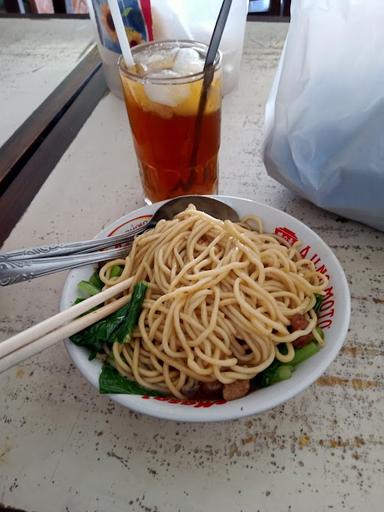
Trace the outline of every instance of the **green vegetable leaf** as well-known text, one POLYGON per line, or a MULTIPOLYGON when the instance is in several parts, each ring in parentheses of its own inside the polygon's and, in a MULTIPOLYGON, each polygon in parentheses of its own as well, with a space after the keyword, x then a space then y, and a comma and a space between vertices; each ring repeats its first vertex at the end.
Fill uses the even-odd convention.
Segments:
POLYGON ((94 353, 100 352, 105 342, 110 345, 113 343, 113 334, 119 327, 124 320, 128 312, 130 304, 127 304, 104 319, 101 320, 70 337, 70 340, 75 344, 87 348, 94 353))
POLYGON ((299 349, 295 349, 295 355, 293 359, 288 364, 294 367, 313 356, 314 355, 320 350, 320 346, 316 343, 312 341, 306 345, 299 349))
POLYGON ((101 280, 98 272, 94 272, 90 278, 88 282, 92 285, 100 291, 101 291, 104 286, 104 284, 101 280))
POLYGON ((97 354, 98 354, 99 350, 90 350, 88 358, 89 361, 91 361, 96 358, 97 354))
POLYGON ((143 387, 137 383, 122 376, 115 369, 110 366, 104 365, 99 377, 99 391, 103 394, 134 394, 154 396, 163 396, 163 393, 148 389, 143 387))
POLYGON ((137 324, 142 308, 143 303, 148 285, 144 282, 140 282, 134 287, 131 299, 128 313, 126 317, 114 334, 114 341, 118 341, 120 343, 128 343, 137 324))
POLYGON ((134 287, 130 302, 118 310, 107 317, 93 324, 70 337, 71 341, 78 346, 82 346, 90 350, 90 359, 93 359, 97 353, 101 351, 104 344, 112 345, 114 341, 125 342, 129 340, 137 323, 141 310, 147 288, 147 283, 141 282, 134 287))
POLYGON ((315 294, 316 300, 315 304, 313 308, 316 314, 317 313, 319 312, 322 304, 324 300, 324 296, 319 294, 315 294))
POLYGON ((89 297, 97 294, 100 293, 100 289, 95 286, 88 281, 80 281, 78 285, 78 289, 87 297, 89 297))
POLYGON ((290 378, 293 372, 293 367, 289 365, 281 363, 275 360, 268 368, 261 373, 260 387, 265 387, 290 378))
POLYGON ((290 378, 295 370, 296 366, 300 364, 314 355, 320 350, 320 346, 313 341, 299 349, 295 349, 295 356, 289 363, 282 363, 276 360, 267 368, 256 376, 252 382, 254 388, 263 388, 290 378))
POLYGON ((114 265, 111 269, 110 273, 110 277, 119 277, 122 273, 123 269, 124 268, 119 265, 114 265))
POLYGON ((99 276, 98 272, 94 272, 88 281, 83 280, 78 283, 78 288, 82 295, 82 297, 79 297, 74 303, 74 305, 89 297, 95 295, 101 291, 104 285, 99 276))
POLYGON ((269 385, 289 379, 292 375, 294 369, 291 365, 287 364, 281 364, 276 370, 274 374, 271 376, 270 380, 269 385))
POLYGON ((288 350, 287 345, 286 343, 280 343, 279 345, 278 343, 278 348, 279 352, 283 355, 287 355, 288 354, 288 350))

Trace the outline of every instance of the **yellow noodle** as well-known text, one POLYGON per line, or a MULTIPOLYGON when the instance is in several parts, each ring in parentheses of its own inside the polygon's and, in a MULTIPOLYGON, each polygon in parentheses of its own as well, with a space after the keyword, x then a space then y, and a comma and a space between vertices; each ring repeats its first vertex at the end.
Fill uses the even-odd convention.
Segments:
POLYGON ((217 380, 223 384, 229 384, 238 380, 251 379, 270 365, 275 358, 282 362, 290 362, 295 355, 294 340, 311 332, 318 344, 324 343, 315 329, 317 317, 313 309, 316 299, 315 294, 322 294, 328 285, 327 277, 316 271, 313 262, 303 259, 299 253, 299 243, 292 246, 277 236, 265 233, 260 218, 249 216, 239 223, 215 219, 191 206, 170 221, 160 221, 154 229, 146 232, 135 239, 130 253, 126 258, 108 262, 101 268, 99 275, 106 288, 134 276, 132 286, 142 280, 149 284, 138 325, 129 344, 113 343, 112 351, 105 346, 106 357, 113 358, 113 363, 120 373, 148 388, 167 392, 181 399, 200 382, 212 382, 217 380), (306 329, 290 332, 291 318, 297 314, 305 315, 308 322, 306 329), (113 265, 124 267, 121 276, 110 278, 113 265), (282 343, 287 349, 282 351, 282 343))

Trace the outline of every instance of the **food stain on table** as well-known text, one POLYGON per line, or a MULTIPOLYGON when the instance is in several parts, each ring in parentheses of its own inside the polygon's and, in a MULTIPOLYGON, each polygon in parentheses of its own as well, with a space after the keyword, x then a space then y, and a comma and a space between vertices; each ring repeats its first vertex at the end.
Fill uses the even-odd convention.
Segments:
POLYGON ((352 386, 354 390, 359 391, 368 389, 372 389, 381 387, 380 383, 374 380, 355 378, 350 379, 333 376, 324 375, 317 379, 316 384, 322 386, 332 386, 330 387, 341 386, 345 387, 348 386, 352 386))
POLYGON ((341 354, 350 356, 354 358, 361 357, 366 357, 364 358, 372 357, 372 358, 380 356, 384 356, 384 350, 381 349, 372 345, 366 345, 360 344, 362 345, 349 345, 343 346, 341 350, 341 354))
POLYGON ((22 368, 16 368, 16 375, 15 373, 16 378, 21 379, 23 378, 25 374, 25 370, 22 368))
POLYGON ((304 448, 306 446, 310 443, 311 439, 308 435, 304 434, 305 435, 301 435, 298 439, 298 444, 300 448, 304 448))
POLYGON ((7 457, 12 448, 8 443, 6 440, 5 443, 1 443, 0 446, 0 465, 4 464, 8 462, 8 457, 7 457))
POLYGON ((334 375, 323 375, 317 379, 316 384, 320 386, 332 386, 330 387, 339 386, 352 386, 355 391, 362 391, 366 389, 372 389, 381 387, 380 383, 374 380, 353 378, 354 379, 347 379, 342 377, 338 377, 334 375))
POLYGON ((235 456, 240 456, 241 454, 241 453, 236 442, 233 442, 229 447, 229 458, 233 458, 235 456))
POLYGON ((366 443, 364 439, 359 436, 355 436, 350 439, 343 439, 340 436, 336 438, 326 439, 321 439, 317 442, 322 446, 332 448, 348 448, 346 447, 355 448, 359 448, 363 447, 366 443))

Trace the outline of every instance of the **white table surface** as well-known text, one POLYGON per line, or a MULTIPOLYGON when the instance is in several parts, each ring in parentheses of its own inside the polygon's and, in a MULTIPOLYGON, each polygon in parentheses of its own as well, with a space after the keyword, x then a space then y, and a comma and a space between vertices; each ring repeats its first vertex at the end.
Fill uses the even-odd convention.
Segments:
MULTIPOLYGON (((345 269, 352 293, 352 317, 349 334, 342 351, 323 377, 299 396, 264 414, 226 423, 190 425, 163 421, 133 413, 102 396, 85 381, 71 362, 62 343, 0 375, 0 502, 30 511, 45 512, 190 512, 211 511, 234 512, 383 511, 383 343, 384 281, 383 234, 352 221, 344 222, 299 198, 267 176, 260 155, 263 133, 263 109, 287 30, 287 24, 248 23, 240 87, 224 100, 220 192, 258 200, 279 208, 303 220, 329 244, 345 269)), ((128 211, 144 205, 125 111, 122 102, 109 93, 98 105, 6 242, 4 249, 90 237, 106 224, 128 211)), ((1 335, 3 339, 57 312, 65 274, 58 274, 0 290, 1 335)))
POLYGON ((0 147, 76 66, 93 44, 91 22, 83 19, 27 19, 5 18, 0 20, 0 147))

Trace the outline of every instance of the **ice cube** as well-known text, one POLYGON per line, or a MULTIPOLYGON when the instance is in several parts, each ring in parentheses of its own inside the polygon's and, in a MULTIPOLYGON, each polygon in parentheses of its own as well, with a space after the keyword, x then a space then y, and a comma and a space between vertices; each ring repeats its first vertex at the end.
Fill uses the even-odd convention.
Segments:
POLYGON ((147 78, 152 79, 158 78, 160 79, 164 79, 175 78, 179 77, 179 74, 174 71, 170 69, 160 69, 162 70, 150 71, 147 74, 147 78))
POLYGON ((143 77, 147 74, 148 70, 147 66, 145 64, 141 63, 136 63, 135 66, 134 71, 139 77, 143 77))
POLYGON ((153 72, 160 71, 163 69, 171 69, 178 51, 178 48, 173 48, 170 50, 160 50, 155 53, 144 51, 141 55, 140 53, 135 57, 137 64, 140 64, 147 68, 148 72, 153 72))
MULTIPOLYGON (((144 89, 149 99, 153 102, 163 105, 171 107, 175 107, 185 100, 189 94, 189 84, 182 84, 178 85, 174 84, 166 85, 168 84, 159 84, 146 82, 144 85, 144 89)), ((156 74, 158 78, 164 78, 164 71, 156 74)), ((167 69, 168 73, 173 71, 168 70, 167 69)), ((175 74, 173 72, 173 77, 175 74)), ((151 76, 153 77, 153 73, 151 76)))
POLYGON ((178 50, 179 49, 175 48, 169 51, 159 51, 158 53, 154 53, 146 57, 145 63, 150 71, 158 71, 164 69, 168 69, 172 68, 172 67, 178 50))
POLYGON ((180 75, 188 75, 198 73, 203 70, 204 62, 200 55, 197 51, 192 48, 181 48, 178 52, 173 65, 172 69, 180 75))

